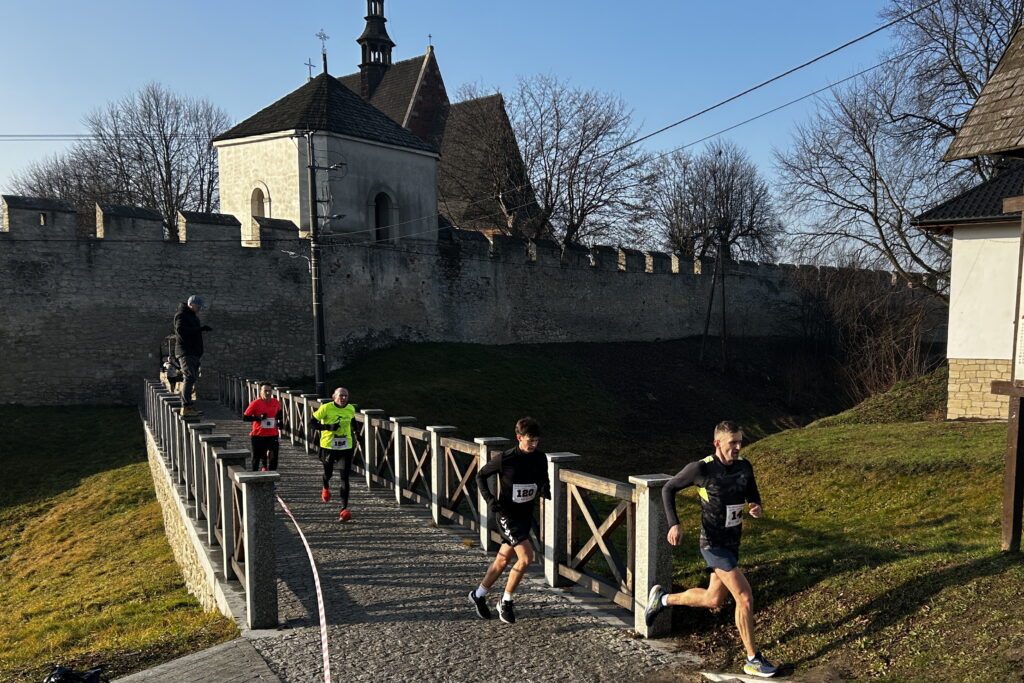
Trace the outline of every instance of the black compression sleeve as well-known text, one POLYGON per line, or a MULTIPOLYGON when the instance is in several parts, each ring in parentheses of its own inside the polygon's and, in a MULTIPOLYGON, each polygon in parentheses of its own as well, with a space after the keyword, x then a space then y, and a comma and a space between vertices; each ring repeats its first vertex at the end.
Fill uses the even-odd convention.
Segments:
POLYGON ((701 471, 701 461, 695 461, 687 465, 666 483, 662 490, 663 503, 668 524, 670 528, 679 524, 678 517, 675 508, 675 496, 681 490, 696 483, 701 471))
POLYGON ((482 498, 489 504, 493 505, 495 498, 488 485, 488 480, 498 474, 501 466, 502 458, 499 456, 490 459, 484 466, 479 469, 476 477, 478 489, 482 498))

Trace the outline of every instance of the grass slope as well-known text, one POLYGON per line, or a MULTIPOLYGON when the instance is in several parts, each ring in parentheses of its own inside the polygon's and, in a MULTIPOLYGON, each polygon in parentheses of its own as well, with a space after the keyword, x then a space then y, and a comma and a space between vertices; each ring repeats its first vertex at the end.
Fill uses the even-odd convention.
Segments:
POLYGON ((457 425, 460 437, 495 436, 511 437, 515 420, 529 413, 542 423, 545 450, 575 452, 584 456, 584 470, 624 479, 629 474, 675 472, 687 461, 710 452, 712 426, 724 418, 742 422, 753 439, 827 415, 828 398, 795 411, 786 395, 767 378, 730 383, 698 364, 699 339, 648 343, 586 344, 581 343, 495 346, 467 344, 408 344, 369 353, 344 369, 331 373, 327 383, 350 388, 352 401, 362 408, 381 408, 389 415, 413 415, 420 426, 435 424, 457 425))
POLYGON ((0 407, 0 419, 6 427, 0 435, 0 469, 8 474, 0 514, 0 681, 39 681, 47 675, 50 662, 82 668, 105 663, 107 675, 118 676, 224 641, 238 634, 233 623, 217 614, 205 613, 187 592, 164 535, 161 512, 155 499, 137 413, 126 408, 32 408, 0 407))

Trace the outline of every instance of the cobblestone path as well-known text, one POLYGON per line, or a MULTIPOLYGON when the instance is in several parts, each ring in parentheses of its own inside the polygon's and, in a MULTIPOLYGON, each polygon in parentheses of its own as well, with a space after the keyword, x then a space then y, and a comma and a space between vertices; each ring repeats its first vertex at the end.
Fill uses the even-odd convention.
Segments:
MULTIPOLYGON (((479 620, 467 599, 490 561, 475 542, 469 548, 464 541, 474 537, 456 527, 433 527, 425 508, 413 505, 398 506, 389 490, 367 488, 364 479, 353 473, 350 505, 353 521, 338 523, 339 504, 320 502, 321 463, 283 438, 279 468, 281 479, 277 492, 292 511, 307 538, 318 567, 326 611, 332 680, 337 681, 403 680, 426 681, 481 681, 511 678, 524 681, 699 680, 679 657, 633 637, 624 610, 595 610, 591 604, 608 605, 603 600, 582 598, 546 586, 536 566, 516 593, 517 624, 479 620)), ((314 681, 323 679, 323 664, 314 584, 307 555, 290 519, 279 509, 276 532, 280 627, 277 631, 254 631, 245 635, 281 681, 314 681)), ((216 432, 230 434, 235 445, 248 447, 247 426, 221 406, 205 402, 206 418, 217 423, 216 432)), ((504 576, 488 597, 492 606, 503 588, 504 576)), ((337 497, 337 473, 331 491, 337 497)))

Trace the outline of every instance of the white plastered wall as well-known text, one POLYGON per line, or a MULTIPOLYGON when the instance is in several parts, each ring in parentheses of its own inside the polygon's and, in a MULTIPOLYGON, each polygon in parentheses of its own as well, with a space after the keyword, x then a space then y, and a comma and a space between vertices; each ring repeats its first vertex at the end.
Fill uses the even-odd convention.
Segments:
POLYGON ((966 226, 954 229, 952 258, 947 356, 952 359, 1010 359, 1012 349, 1020 223, 1015 222, 981 227, 966 226))

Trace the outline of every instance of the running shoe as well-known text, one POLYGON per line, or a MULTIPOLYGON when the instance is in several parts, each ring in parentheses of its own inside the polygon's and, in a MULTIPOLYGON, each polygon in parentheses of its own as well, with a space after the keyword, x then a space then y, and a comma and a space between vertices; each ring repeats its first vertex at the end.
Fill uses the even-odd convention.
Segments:
POLYGON ((660 585, 656 584, 651 589, 649 593, 647 606, 645 612, 645 622, 648 627, 652 625, 657 615, 663 609, 662 598, 667 594, 660 585))
POLYGON ((766 678, 774 676, 779 668, 772 665, 768 661, 759 651, 752 659, 747 659, 744 664, 743 671, 749 675, 766 678))
POLYGON ((509 624, 514 624, 516 620, 512 601, 502 600, 498 604, 498 611, 500 620, 509 624))
POLYGON ((339 516, 339 521, 343 522, 347 522, 351 520, 352 516, 350 512, 346 507, 340 511, 339 516))
POLYGON ((331 494, 329 488, 322 488, 321 498, 323 502, 328 503, 331 501, 331 494))
POLYGON ((468 596, 469 602, 474 605, 478 617, 485 619, 491 619, 492 615, 490 610, 486 603, 486 597, 476 597, 476 590, 471 590, 468 596))

